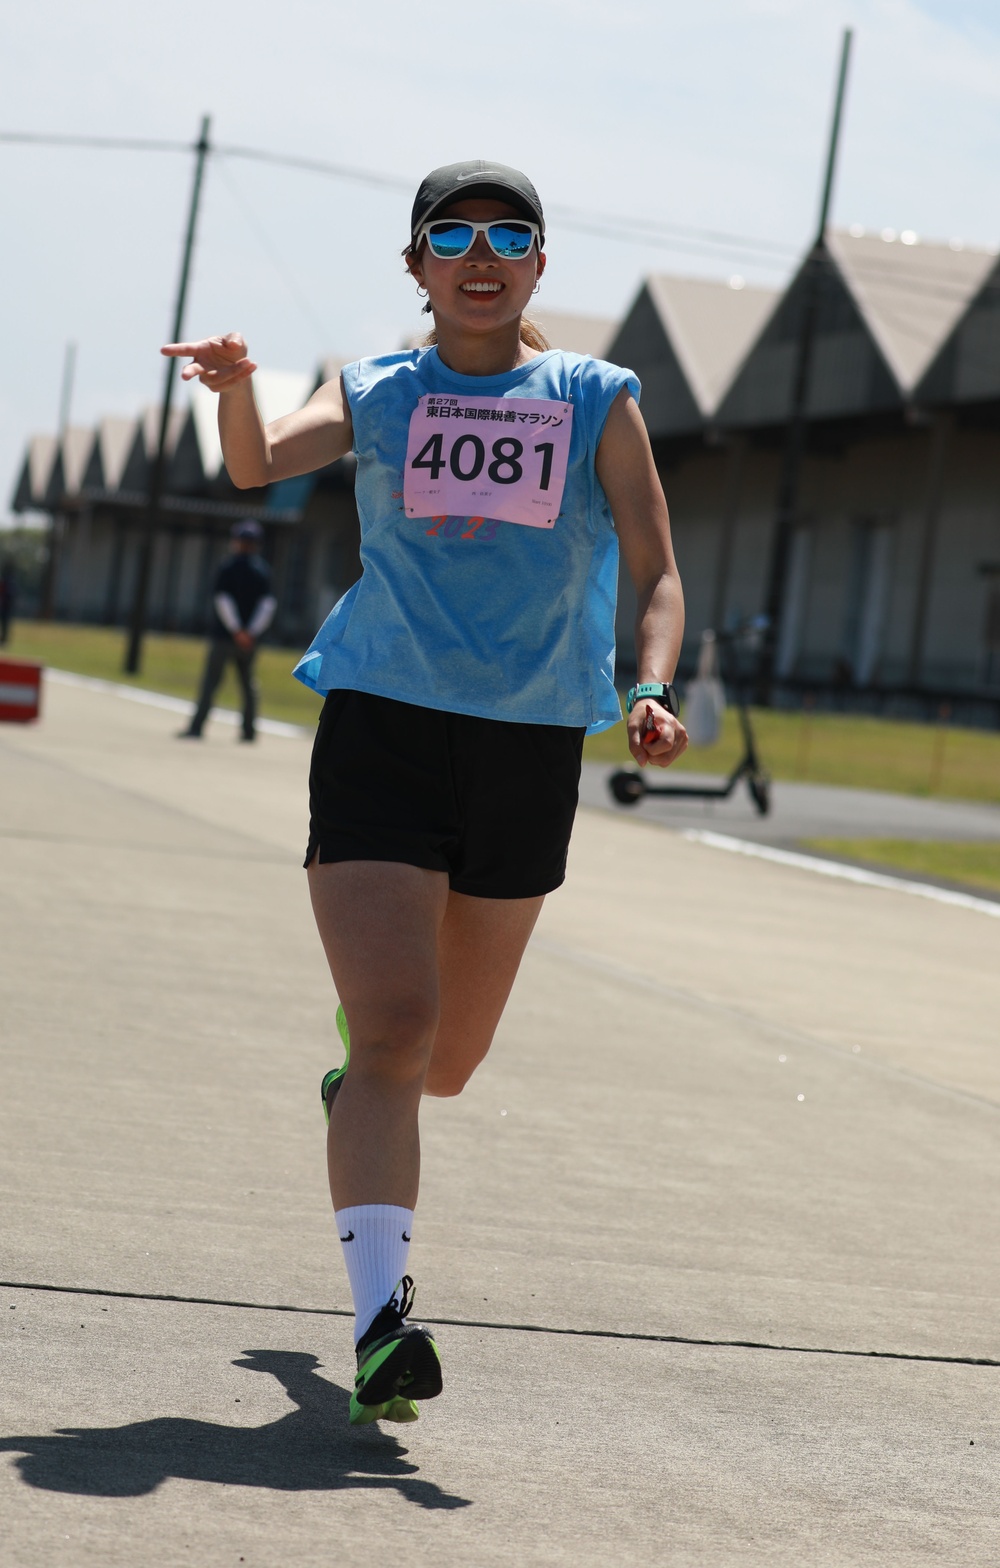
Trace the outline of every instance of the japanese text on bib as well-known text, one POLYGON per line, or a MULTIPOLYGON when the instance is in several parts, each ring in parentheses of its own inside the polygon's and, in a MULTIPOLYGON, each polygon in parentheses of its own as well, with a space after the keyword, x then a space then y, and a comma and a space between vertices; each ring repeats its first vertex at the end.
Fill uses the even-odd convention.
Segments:
POLYGON ((560 509, 566 480, 573 413, 572 404, 550 400, 455 396, 436 394, 421 396, 410 420, 404 475, 404 508, 409 517, 478 515, 538 528, 553 528, 560 509))

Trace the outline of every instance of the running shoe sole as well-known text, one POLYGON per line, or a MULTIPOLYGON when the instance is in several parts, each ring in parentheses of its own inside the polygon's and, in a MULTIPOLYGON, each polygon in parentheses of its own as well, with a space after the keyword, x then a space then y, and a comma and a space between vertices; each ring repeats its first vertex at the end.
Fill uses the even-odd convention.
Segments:
MULTIPOLYGON (((401 1420, 400 1414, 385 1414, 387 1407, 435 1397, 442 1391, 442 1380, 439 1351, 430 1333, 417 1324, 376 1343, 366 1355, 359 1369, 350 1402, 350 1424, 362 1424, 379 1419, 401 1420), (380 1409, 384 1415, 370 1415, 371 1409, 380 1409)), ((416 1415, 404 1415, 401 1419, 416 1420, 416 1415)))

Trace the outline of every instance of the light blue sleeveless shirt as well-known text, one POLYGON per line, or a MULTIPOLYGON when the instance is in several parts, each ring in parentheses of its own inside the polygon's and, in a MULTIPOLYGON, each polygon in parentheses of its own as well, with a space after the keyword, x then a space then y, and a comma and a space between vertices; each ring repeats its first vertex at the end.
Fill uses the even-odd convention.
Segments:
POLYGON ((640 387, 634 373, 594 358, 553 350, 508 373, 494 377, 462 376, 445 367, 435 347, 354 362, 341 372, 353 420, 362 577, 336 604, 294 671, 299 680, 321 694, 345 687, 435 709, 501 720, 604 730, 622 717, 614 682, 614 623, 618 568, 617 541, 606 498, 594 470, 596 452, 612 402, 625 385, 637 399, 640 387), (562 507, 551 529, 488 519, 471 535, 463 520, 409 517, 404 508, 404 471, 410 422, 419 399, 431 393, 572 403, 572 429, 562 507))

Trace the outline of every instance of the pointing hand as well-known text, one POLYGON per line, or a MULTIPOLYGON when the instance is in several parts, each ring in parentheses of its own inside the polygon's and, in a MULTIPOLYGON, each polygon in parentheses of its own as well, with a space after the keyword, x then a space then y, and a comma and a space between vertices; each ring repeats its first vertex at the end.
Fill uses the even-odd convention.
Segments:
POLYGON ((183 368, 182 379, 188 381, 196 377, 209 389, 217 393, 228 389, 251 376, 258 366, 247 357, 247 346, 242 334, 234 332, 197 342, 168 344, 161 348, 161 354, 170 357, 191 357, 192 362, 183 368))

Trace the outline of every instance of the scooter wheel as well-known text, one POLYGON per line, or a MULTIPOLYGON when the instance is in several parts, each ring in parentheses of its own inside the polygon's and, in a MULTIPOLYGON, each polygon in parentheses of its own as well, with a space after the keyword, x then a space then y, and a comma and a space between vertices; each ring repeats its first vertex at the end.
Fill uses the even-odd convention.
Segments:
POLYGON ((770 780, 764 775, 751 775, 748 779, 748 789, 760 815, 767 815, 770 809, 770 780))
POLYGON ((613 774, 609 781, 609 787, 613 796, 620 804, 632 806, 637 804, 645 792, 645 785, 639 773, 622 770, 613 774))

